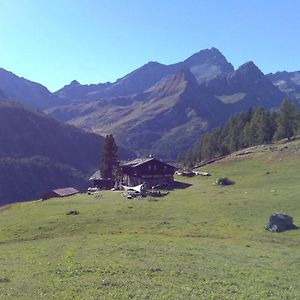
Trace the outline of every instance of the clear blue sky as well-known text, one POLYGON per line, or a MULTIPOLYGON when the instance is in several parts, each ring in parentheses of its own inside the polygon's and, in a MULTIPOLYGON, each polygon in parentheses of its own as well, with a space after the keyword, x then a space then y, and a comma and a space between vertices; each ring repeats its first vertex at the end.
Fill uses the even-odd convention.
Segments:
POLYGON ((251 59, 266 73, 278 70, 300 70, 300 1, 294 0, 141 0, 0 0, 0 66, 17 74, 47 86, 53 92, 74 79, 82 83, 95 83, 113 81, 151 60, 167 64, 178 62, 204 48, 217 47, 235 67, 251 59))

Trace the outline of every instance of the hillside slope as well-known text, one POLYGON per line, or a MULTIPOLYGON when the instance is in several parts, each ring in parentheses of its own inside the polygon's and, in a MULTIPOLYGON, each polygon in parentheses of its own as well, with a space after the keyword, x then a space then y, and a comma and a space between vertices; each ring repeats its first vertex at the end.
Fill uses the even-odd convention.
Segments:
POLYGON ((264 229, 271 212, 282 211, 294 217, 295 224, 300 225, 299 193, 300 167, 300 142, 296 141, 291 143, 279 144, 255 153, 234 157, 206 166, 201 170, 210 172, 212 177, 176 178, 192 185, 188 189, 172 191, 167 197, 157 199, 147 198, 130 200, 123 197, 117 192, 107 191, 98 196, 84 194, 67 198, 16 204, 0 210, 0 258, 2 266, 0 273, 0 298, 8 300, 15 299, 66 299, 76 298, 133 299, 294 299, 300 299, 299 261, 300 229, 278 234, 269 232, 264 229), (224 175, 235 181, 235 185, 224 187, 212 185, 216 179, 224 175), (75 217, 64 214, 71 209, 76 209, 81 213, 75 217))
MULTIPOLYGON (((0 205, 11 201, 32 199, 35 197, 40 197, 42 193, 49 189, 71 185, 80 188, 84 188, 89 173, 98 168, 102 148, 103 140, 101 136, 85 132, 72 126, 65 124, 61 124, 57 121, 42 113, 8 100, 0 99, 0 171, 1 175, 0 186, 0 205)), ((129 152, 120 148, 120 154, 126 157, 129 152)))
POLYGON ((0 67, 0 90, 5 94, 7 98, 12 99, 15 101, 38 108, 42 109, 48 107, 50 103, 50 98, 51 92, 47 88, 40 84, 18 76, 0 67))

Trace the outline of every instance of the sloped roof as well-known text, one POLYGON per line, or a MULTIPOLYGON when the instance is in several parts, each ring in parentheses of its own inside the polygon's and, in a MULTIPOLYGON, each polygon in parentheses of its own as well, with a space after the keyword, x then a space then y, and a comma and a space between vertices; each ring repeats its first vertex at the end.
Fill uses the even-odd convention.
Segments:
POLYGON ((174 168, 176 169, 176 167, 169 163, 164 162, 158 159, 152 157, 150 158, 138 158, 134 160, 126 162, 121 163, 120 166, 137 167, 144 164, 154 160, 157 161, 158 161, 164 164, 174 168))
POLYGON ((89 179, 91 181, 96 180, 100 180, 107 181, 112 179, 109 178, 102 178, 101 175, 101 170, 97 170, 89 179))
POLYGON ((119 165, 124 166, 130 166, 135 167, 139 165, 141 165, 152 160, 154 160, 154 158, 137 158, 131 161, 125 162, 124 162, 119 165))
POLYGON ((68 188, 64 188, 52 190, 54 193, 58 194, 58 195, 63 197, 64 196, 72 195, 80 192, 76 189, 72 187, 66 187, 68 188))
POLYGON ((98 180, 102 179, 101 174, 101 172, 102 171, 98 170, 88 179, 91 180, 98 180))

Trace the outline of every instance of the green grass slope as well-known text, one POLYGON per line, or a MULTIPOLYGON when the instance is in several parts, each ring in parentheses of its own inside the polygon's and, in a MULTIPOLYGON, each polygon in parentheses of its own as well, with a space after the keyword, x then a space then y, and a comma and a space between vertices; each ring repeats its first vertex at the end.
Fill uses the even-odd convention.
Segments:
POLYGON ((15 204, 0 209, 0 299, 300 299, 300 280, 299 276, 300 260, 300 229, 278 234, 268 232, 264 228, 271 212, 282 211, 293 216, 296 224, 300 225, 299 185, 300 175, 300 145, 298 141, 290 144, 279 146, 275 150, 225 159, 202 169, 211 173, 212 177, 197 177, 182 180, 192 184, 189 189, 172 191, 168 196, 155 201, 151 198, 129 200, 122 197, 119 192, 101 191, 101 197, 83 194, 64 199, 56 199, 15 204), (235 185, 223 187, 212 184, 220 176, 226 176, 235 181, 235 185), (76 216, 64 215, 70 209, 80 210, 80 214, 76 216))

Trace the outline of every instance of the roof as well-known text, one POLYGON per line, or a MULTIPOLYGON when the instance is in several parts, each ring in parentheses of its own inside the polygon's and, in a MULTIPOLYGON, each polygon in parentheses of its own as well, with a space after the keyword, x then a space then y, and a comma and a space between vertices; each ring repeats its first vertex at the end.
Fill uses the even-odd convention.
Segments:
POLYGON ((131 161, 124 162, 119 165, 123 166, 130 166, 135 167, 143 164, 152 160, 154 160, 154 158, 137 158, 131 161))
POLYGON ((102 171, 98 170, 88 179, 91 180, 98 180, 102 179, 101 176, 101 172, 102 171))
POLYGON ((138 158, 134 160, 126 162, 120 163, 120 166, 137 167, 154 160, 154 161, 158 161, 164 164, 168 165, 173 168, 177 168, 171 164, 164 162, 158 159, 154 158, 150 157, 152 158, 138 158))
POLYGON ((101 175, 101 170, 97 170, 89 179, 90 181, 97 180, 105 180, 103 181, 112 180, 109 178, 102 178, 101 175))
POLYGON ((72 187, 66 187, 68 188, 64 188, 52 190, 52 192, 53 192, 59 195, 60 196, 66 196, 78 193, 80 192, 76 189, 72 187))

